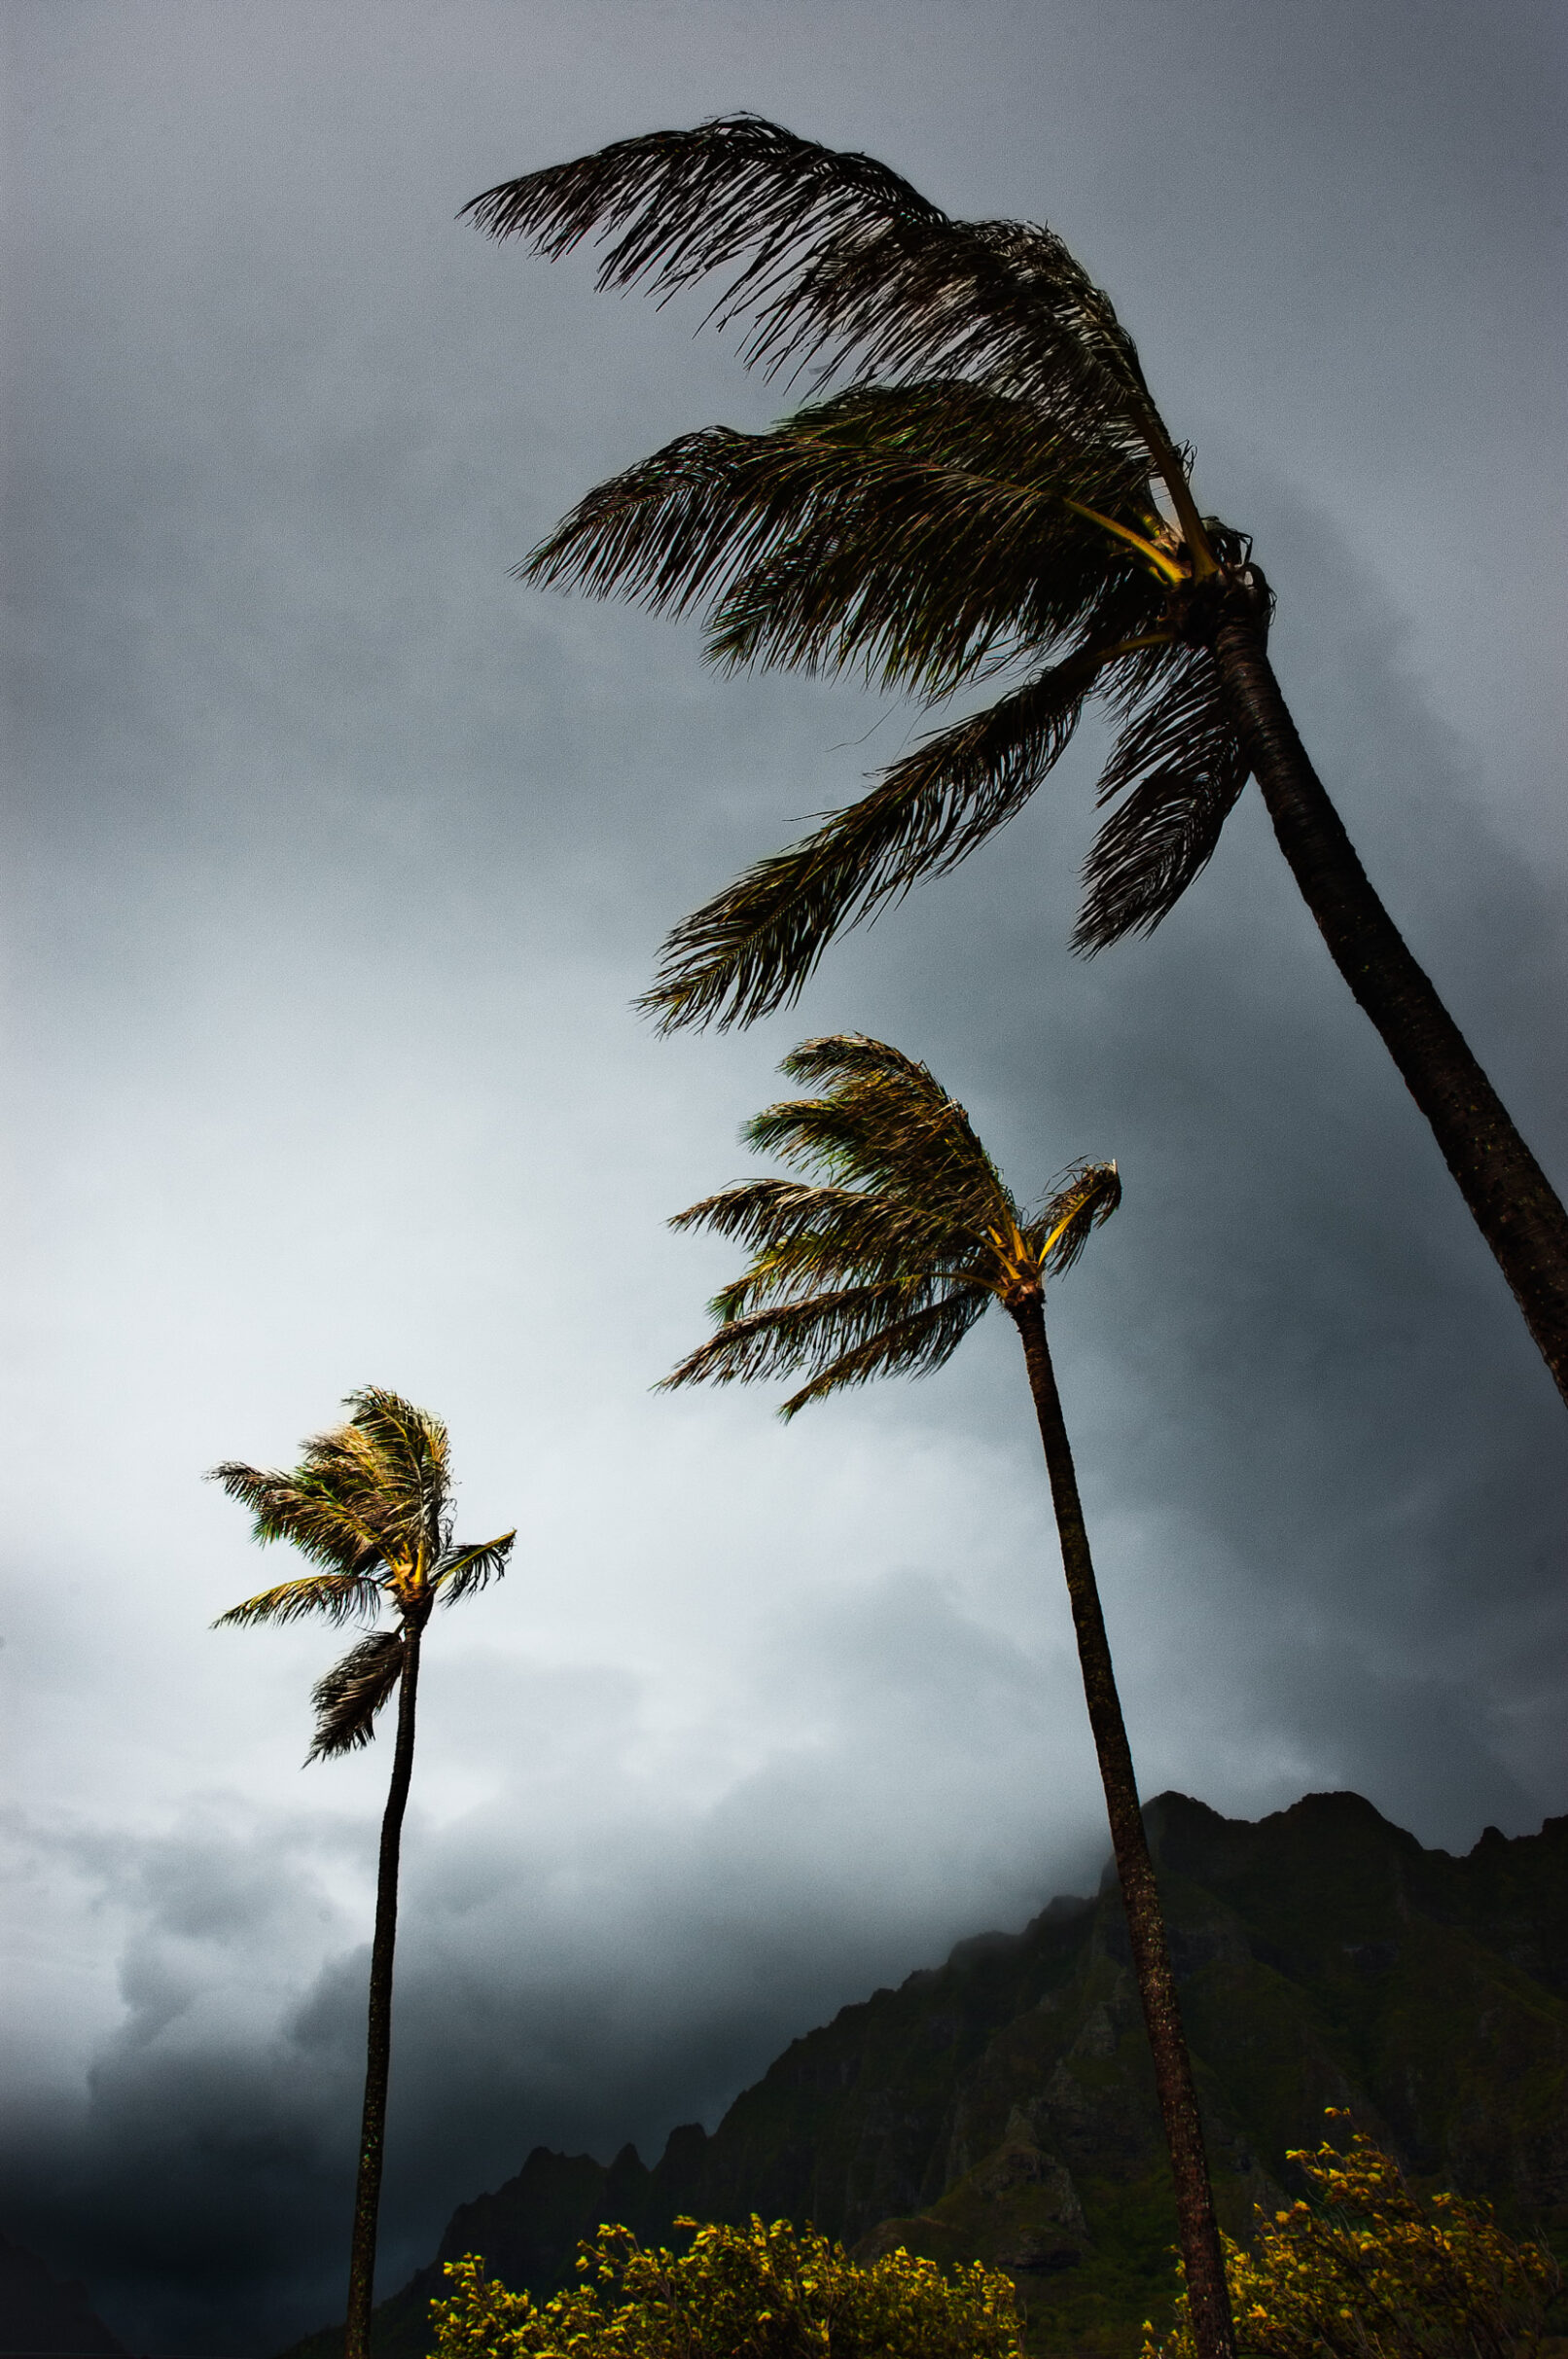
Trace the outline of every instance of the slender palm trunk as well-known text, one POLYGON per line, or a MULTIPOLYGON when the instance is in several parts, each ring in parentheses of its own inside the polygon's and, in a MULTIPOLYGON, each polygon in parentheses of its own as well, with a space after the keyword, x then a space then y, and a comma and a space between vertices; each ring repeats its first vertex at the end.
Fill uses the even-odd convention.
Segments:
POLYGON ((366 2078, 350 2259, 344 2359, 370 2359, 370 2336, 390 2056, 394 1956, 401 1835, 410 1782, 414 1745, 420 1629, 411 1624, 407 1626, 405 1666, 400 1683, 397 1732, 391 1780, 381 1827, 376 1904, 370 1980, 366 2078))
POLYGON ((1100 1768, 1134 1967, 1150 2045, 1174 2180, 1179 2234, 1197 2359, 1234 2359, 1234 2335, 1202 2132, 1158 1895, 1139 1805, 1135 1776, 1095 1580, 1072 1454, 1046 1336, 1042 1302, 1038 1298, 1008 1305, 1020 1333, 1050 1477, 1087 1708, 1100 1768))
POLYGON ((1233 716, 1286 859, 1341 975, 1377 1029, 1423 1115, 1520 1308, 1560 1392, 1568 1402, 1568 1214, 1460 1032, 1377 896, 1296 731, 1267 656, 1265 593, 1237 581, 1222 596, 1214 646, 1233 716))

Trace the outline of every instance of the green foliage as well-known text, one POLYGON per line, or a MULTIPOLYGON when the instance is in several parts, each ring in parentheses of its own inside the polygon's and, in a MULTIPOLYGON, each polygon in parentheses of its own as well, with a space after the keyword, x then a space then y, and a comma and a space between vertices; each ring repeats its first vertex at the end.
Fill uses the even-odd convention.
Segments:
POLYGON ((829 1392, 884 1375, 922 1375, 943 1365, 994 1298, 1008 1304, 1042 1293, 1047 1273, 1066 1270, 1121 1198, 1115 1164, 1081 1164, 1032 1216, 1020 1209, 959 1105, 923 1064, 868 1036, 843 1033, 805 1042, 783 1062, 791 1080, 828 1084, 821 1095, 775 1103, 745 1126, 744 1140, 827 1184, 776 1179, 740 1182, 674 1216, 673 1227, 705 1227, 753 1248, 752 1265, 710 1305, 719 1329, 664 1380, 666 1387, 808 1372, 810 1380, 783 1405, 786 1417, 829 1392))
POLYGON ((260 1469, 232 1460, 212 1469, 211 1478, 251 1511, 257 1542, 286 1541, 318 1569, 242 1601, 219 1618, 217 1626, 291 1622, 314 1614, 339 1625, 356 1618, 373 1623, 386 1601, 399 1617, 396 1629, 370 1631, 315 1685, 317 1726, 308 1760, 338 1756, 371 1742, 376 1716, 397 1688, 408 1660, 409 1634, 421 1628, 437 1599, 449 1606, 504 1575, 515 1533, 473 1545, 453 1540, 449 1437, 443 1421, 382 1387, 367 1387, 347 1397, 348 1421, 303 1442, 302 1464, 290 1471, 260 1469))
POLYGON ((1190 596, 1222 567, 1246 567, 1246 539, 1195 510, 1189 461, 1158 414, 1131 340, 1108 300, 1051 230, 1026 222, 953 220, 874 159, 830 150, 758 118, 739 116, 634 139, 493 188, 467 208, 481 229, 558 259, 586 240, 602 246, 599 284, 670 295, 723 273, 712 319, 750 323, 744 357, 822 390, 845 370, 853 380, 759 435, 719 428, 683 436, 584 498, 520 569, 539 582, 632 596, 658 612, 706 611, 709 654, 719 662, 856 671, 932 701, 1015 667, 1026 674, 982 710, 935 732, 883 772, 870 794, 707 903, 670 936, 648 1006, 665 1025, 748 1022, 795 999, 832 937, 957 863, 1021 807, 1056 764, 1091 696, 1109 703, 1116 739, 1100 801, 1115 806, 1089 857, 1076 946, 1087 953, 1158 924, 1211 855, 1248 773, 1212 649, 1214 605, 1190 596))
POLYGON ((540 2304, 486 2277, 479 2256, 446 2265, 450 2295, 432 2304, 435 2359, 1021 2359, 1020 2329, 1011 2278, 977 2263, 945 2271, 902 2250, 860 2264, 828 2238, 781 2220, 767 2225, 755 2214, 745 2227, 698 2225, 688 2252, 644 2248, 625 2228, 606 2227, 580 2251, 580 2285, 540 2304))
MULTIPOLYGON (((1423 2199, 1410 2192, 1394 2160, 1358 2132, 1345 2153, 1325 2142, 1315 2153, 1292 2152, 1311 2190, 1311 2197, 1276 2213, 1250 2252, 1227 2239, 1227 2265, 1239 2349, 1268 2359, 1509 2359, 1540 2349, 1547 2305, 1560 2282, 1555 2263, 1539 2246, 1511 2239, 1495 2225, 1489 2206, 1441 2192, 1423 2199)), ((1194 2347, 1183 2294, 1173 2334, 1160 2345, 1145 2328, 1144 2359, 1194 2359, 1194 2347)))

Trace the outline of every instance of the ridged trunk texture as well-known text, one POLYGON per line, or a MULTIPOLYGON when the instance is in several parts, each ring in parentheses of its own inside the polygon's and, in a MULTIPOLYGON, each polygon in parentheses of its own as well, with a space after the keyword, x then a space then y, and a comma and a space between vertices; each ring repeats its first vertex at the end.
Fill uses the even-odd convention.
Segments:
POLYGON ((1266 653, 1266 592, 1236 581, 1222 593, 1213 643, 1232 715, 1286 860, 1340 973, 1382 1037, 1519 1305, 1562 1397, 1568 1403, 1568 1214, 1459 1030, 1377 896, 1298 734, 1266 653))
POLYGON ((369 2359, 378 2214, 390 2057, 394 1961, 401 1838, 413 1763, 420 1630, 410 1624, 406 1632, 406 1662, 400 1683, 397 1731, 391 1778, 381 1828, 376 1903, 370 1979, 366 2077, 350 2258, 344 2359, 369 2359))
POLYGON ((1158 1895, 1094 1574, 1071 1450, 1047 1340, 1042 1301, 1038 1297, 1008 1305, 1020 1332, 1051 1483, 1086 1698, 1107 1805, 1113 1847, 1174 2181, 1179 2236, 1198 2359, 1234 2359, 1235 2341, 1203 2137, 1158 1895))

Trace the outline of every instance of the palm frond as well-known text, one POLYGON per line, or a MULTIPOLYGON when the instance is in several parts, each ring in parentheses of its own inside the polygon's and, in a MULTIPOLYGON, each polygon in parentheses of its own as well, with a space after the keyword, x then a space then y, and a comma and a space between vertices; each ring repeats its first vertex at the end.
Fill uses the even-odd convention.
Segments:
POLYGON ((1102 805, 1122 798, 1091 847, 1084 869, 1085 896, 1072 947, 1088 956, 1132 933, 1149 934, 1158 926, 1206 865, 1249 777, 1248 765, 1224 702, 1218 666, 1209 649, 1183 647, 1172 651, 1147 687, 1143 676, 1135 680, 1133 703, 1101 779, 1098 800, 1102 805))
POLYGON ((483 1544, 461 1544, 447 1551, 433 1577, 432 1587, 448 1606, 504 1577, 516 1535, 515 1529, 483 1544))
POLYGON ((293 1545, 312 1562, 343 1573, 367 1573, 383 1559, 382 1535, 377 1531, 360 1494, 324 1476, 308 1455, 318 1445, 309 1444, 305 1464, 292 1473, 255 1468, 240 1462, 224 1462, 207 1475, 253 1513, 253 1538, 264 1544, 282 1539, 293 1545))
POLYGON ((367 1386, 350 1395, 345 1402, 353 1415, 342 1437, 364 1448, 374 1465, 378 1515, 384 1529, 410 1553, 423 1549, 428 1558, 436 1556, 446 1543, 451 1482, 449 1437, 444 1421, 386 1388, 367 1386))
POLYGON ((539 583, 630 595, 657 612, 709 603, 709 654, 727 664, 785 664, 814 670, 859 666, 870 678, 940 696, 1025 643, 1038 655, 1087 623, 1103 591, 1107 568, 1105 527, 1087 519, 1085 507, 1124 517, 1129 531, 1150 526, 1148 476, 1118 451, 1083 453, 1064 447, 1030 405, 957 383, 854 387, 758 435, 718 428, 683 437, 589 493, 517 570, 539 583))
POLYGON ((818 1096, 787 1100, 765 1109, 742 1128, 745 1143, 808 1169, 824 1171, 839 1182, 853 1181, 878 1200, 939 1223, 932 1235, 966 1228, 973 1236, 983 1235, 996 1221, 1016 1216, 1013 1198, 961 1104, 946 1091, 925 1064, 865 1034, 835 1034, 804 1042, 783 1062, 789 1078, 830 1083, 818 1096))
POLYGON ((1063 752, 1109 650, 1088 650, 997 699, 989 708, 932 734, 885 771, 872 792, 785 852, 766 858, 677 927, 665 943, 656 983, 638 1004, 656 1014, 660 1030, 714 1023, 722 1030, 772 1013, 797 999, 836 933, 867 921, 922 879, 951 870, 1022 807, 1063 752))
POLYGON ((730 1383, 811 1371, 811 1383, 784 1409, 789 1415, 807 1399, 843 1384, 867 1381, 879 1375, 925 1374, 944 1363, 992 1299, 988 1288, 978 1282, 952 1281, 937 1291, 932 1279, 911 1275, 861 1286, 845 1286, 731 1319, 664 1378, 657 1389, 674 1389, 698 1381, 730 1383))
POLYGON ((374 1719, 395 1691, 406 1662, 406 1640, 401 1631, 374 1631, 363 1639, 314 1686, 311 1699, 317 1714, 317 1727, 305 1763, 337 1756, 370 1744, 374 1734, 374 1719))
POLYGON ((1024 1230, 1024 1234, 1042 1260, 1042 1266, 1057 1275, 1065 1272, 1080 1257, 1093 1230, 1112 1216, 1122 1202, 1123 1187, 1118 1164, 1085 1162, 1075 1164, 1024 1230))
POLYGON ((284 1583, 251 1597, 221 1615, 212 1626, 246 1626, 265 1622, 287 1624, 318 1614, 339 1625, 358 1617, 374 1617, 383 1600, 380 1585, 374 1579, 356 1573, 327 1573, 284 1583))
POLYGON ((988 1288, 979 1284, 950 1292, 925 1309, 849 1348, 813 1374, 807 1383, 784 1401, 778 1414, 787 1422, 811 1401, 887 1376, 922 1376, 936 1372, 952 1356, 968 1333, 989 1307, 993 1298, 988 1288))
POLYGON ((521 235, 553 261, 586 239, 610 240, 597 275, 601 289, 643 283, 666 297, 717 270, 733 273, 709 314, 718 324, 750 319, 743 356, 770 371, 814 360, 818 385, 851 364, 861 375, 960 375, 1029 396, 1086 442, 1120 436, 1146 448, 1161 437, 1132 342, 1105 298, 1051 231, 1026 223, 956 223, 886 166, 864 155, 829 150, 754 116, 736 116, 629 140, 490 189, 464 209, 495 238, 521 235))
POLYGON ((739 1240, 766 1258, 779 1284, 796 1268, 887 1269, 904 1266, 915 1252, 938 1257, 961 1249, 947 1217, 923 1205, 855 1188, 818 1187, 779 1177, 736 1183, 672 1217, 668 1225, 675 1229, 702 1228, 739 1240))

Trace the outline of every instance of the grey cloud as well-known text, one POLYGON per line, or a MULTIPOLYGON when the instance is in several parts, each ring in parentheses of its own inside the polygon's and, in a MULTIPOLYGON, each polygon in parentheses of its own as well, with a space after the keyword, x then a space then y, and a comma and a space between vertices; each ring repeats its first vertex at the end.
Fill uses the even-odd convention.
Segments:
POLYGON ((1540 269, 1561 164, 1544 141, 1546 13, 1435 7, 1417 54, 1396 7, 1292 10, 738 5, 209 10, 165 0, 15 11, 23 189, 10 384, 16 806, 8 890, 18 1019, 8 1094, 20 1150, 4 1675, 28 1835, 16 1873, 29 1903, 3 2222, 88 2276, 124 2334, 185 2349, 267 2349, 338 2301, 380 1759, 299 1776, 318 1640, 209 1635, 206 1622, 256 1581, 240 1519, 195 1477, 222 1454, 281 1455, 357 1381, 392 1380, 450 1416, 475 1523, 523 1523, 517 1570, 433 1649, 405 1925, 388 2273, 423 2258, 448 2203, 502 2176, 535 2138, 603 2150, 718 2107, 785 2039, 833 2007, 1098 1874, 1097 1805, 1016 1345, 997 1320, 935 1381, 830 1406, 778 1434, 761 1398, 649 1400, 729 1261, 660 1224, 742 1162, 732 1135, 803 1031, 855 1024, 931 1057, 1026 1192, 1080 1151, 1121 1156, 1127 1204, 1051 1306, 1143 1780, 1249 1813, 1340 1782, 1449 1845, 1563 1806, 1562 1414, 1417 1119, 1313 935, 1254 803, 1161 935, 1086 967, 1065 952, 1094 773, 1087 742, 1021 822, 958 875, 836 948, 799 1010, 744 1037, 655 1042, 626 1011, 666 926, 803 814, 845 800, 919 717, 848 687, 704 674, 695 629, 519 590, 505 570, 581 488, 683 427, 779 408, 685 311, 596 299, 584 259, 547 270, 452 224, 465 197, 528 161, 740 102, 885 155, 955 207, 1048 214, 1108 277, 1219 507, 1250 528, 1282 599, 1276 648, 1305 733, 1377 878, 1550 1166, 1561 1170, 1562 820, 1547 785, 1550 541, 1538 524, 1557 336, 1540 269))

